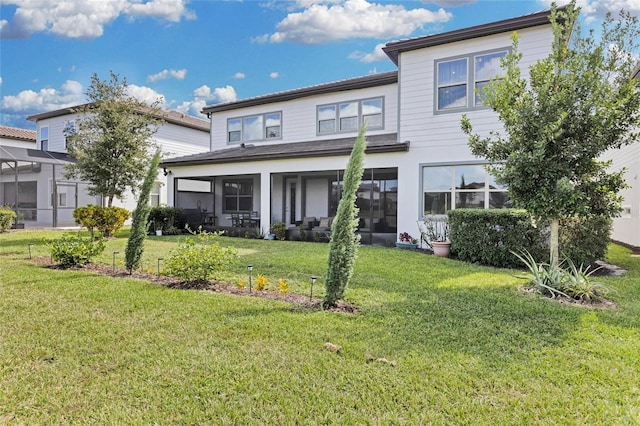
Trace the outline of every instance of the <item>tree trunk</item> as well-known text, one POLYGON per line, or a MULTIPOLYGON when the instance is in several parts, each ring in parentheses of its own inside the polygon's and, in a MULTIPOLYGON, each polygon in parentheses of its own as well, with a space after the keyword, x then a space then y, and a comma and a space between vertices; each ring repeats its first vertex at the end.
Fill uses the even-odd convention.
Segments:
POLYGON ((550 248, 550 264, 555 267, 559 264, 559 219, 552 219, 551 222, 550 248))
POLYGON ((114 197, 115 196, 111 195, 108 198, 108 203, 107 207, 112 207, 112 205, 114 197))

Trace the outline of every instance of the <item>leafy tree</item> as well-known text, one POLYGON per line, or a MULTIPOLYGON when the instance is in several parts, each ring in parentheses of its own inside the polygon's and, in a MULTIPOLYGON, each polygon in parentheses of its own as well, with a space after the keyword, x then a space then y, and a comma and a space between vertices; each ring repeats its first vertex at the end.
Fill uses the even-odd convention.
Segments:
POLYGON ((344 177, 343 194, 338 206, 336 216, 333 222, 329 252, 324 305, 328 307, 335 306, 338 300, 342 299, 349 281, 352 275, 360 237, 356 232, 358 221, 358 209, 356 205, 357 191, 360 185, 364 171, 363 167, 366 145, 364 124, 360 129, 359 134, 353 147, 344 177))
POLYGON ((147 233, 149 213, 151 209, 149 205, 149 196, 157 175, 157 171, 160 160, 160 151, 157 150, 149 166, 147 174, 143 182, 138 199, 137 206, 132 215, 132 226, 125 252, 125 265, 129 272, 139 267, 144 249, 144 242, 147 233))
POLYGON ((156 146, 152 138, 160 121, 154 117, 159 116, 158 99, 151 106, 128 95, 126 80, 111 72, 110 81, 101 81, 95 72, 91 78, 91 83, 86 93, 89 103, 73 110, 73 112, 82 114, 74 129, 70 128, 66 131, 68 153, 76 159, 76 163, 66 166, 66 178, 79 178, 90 183, 88 190, 90 195, 106 197, 110 207, 114 198, 121 198, 127 188, 136 189, 146 173, 146 167, 156 146))
POLYGON ((619 20, 614 20, 609 14, 603 23, 601 37, 596 37, 593 30, 584 36, 578 22, 579 10, 573 1, 564 10, 553 7, 550 17, 554 36, 551 54, 530 67, 529 81, 521 77, 519 62, 523 55, 518 51, 518 36, 513 35, 513 49, 501 62, 507 76, 491 81, 484 93, 484 102, 498 113, 504 127, 504 133, 492 131, 487 138, 474 134, 469 117, 463 116, 462 129, 469 137, 469 145, 474 155, 485 158, 493 164, 489 169, 499 183, 508 185, 510 196, 517 207, 528 209, 535 217, 551 220, 550 259, 556 265, 558 261, 558 241, 559 219, 572 216, 613 215, 619 211, 619 190, 624 187, 623 172, 608 172, 609 163, 597 160, 606 151, 638 140, 640 116, 640 85, 631 76, 634 64, 631 53, 636 51, 640 33, 637 19, 623 12, 619 20))

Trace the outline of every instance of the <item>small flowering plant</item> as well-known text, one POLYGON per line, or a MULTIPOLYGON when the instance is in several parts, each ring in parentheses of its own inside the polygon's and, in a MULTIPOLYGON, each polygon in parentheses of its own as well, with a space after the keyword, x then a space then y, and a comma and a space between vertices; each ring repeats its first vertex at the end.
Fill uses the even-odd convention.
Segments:
POLYGON ((399 234, 399 238, 400 242, 411 244, 417 244, 418 242, 418 240, 410 235, 410 234, 406 232, 403 232, 399 234))
POLYGON ((265 275, 259 274, 256 279, 256 290, 258 291, 262 291, 266 289, 267 287, 267 279, 265 275))

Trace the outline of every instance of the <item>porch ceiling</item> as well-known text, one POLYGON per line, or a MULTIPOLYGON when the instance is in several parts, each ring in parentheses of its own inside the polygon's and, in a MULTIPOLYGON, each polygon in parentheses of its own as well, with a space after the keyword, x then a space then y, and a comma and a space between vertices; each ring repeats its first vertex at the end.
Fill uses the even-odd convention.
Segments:
MULTIPOLYGON (((320 157, 350 155, 356 137, 345 138, 325 140, 318 140, 302 142, 281 144, 268 144, 256 146, 251 144, 242 144, 238 146, 226 149, 163 160, 162 167, 175 166, 259 161, 281 159, 320 157)), ((400 152, 409 151, 409 142, 397 142, 397 133, 367 136, 367 146, 366 153, 377 153, 400 152)))

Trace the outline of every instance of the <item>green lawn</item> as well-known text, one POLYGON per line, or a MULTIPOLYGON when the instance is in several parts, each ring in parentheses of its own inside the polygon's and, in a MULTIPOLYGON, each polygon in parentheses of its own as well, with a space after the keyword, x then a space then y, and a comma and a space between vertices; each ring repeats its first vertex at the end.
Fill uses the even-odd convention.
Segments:
MULTIPOLYGON (((313 310, 271 300, 200 291, 173 290, 140 280, 105 277, 82 271, 61 271, 28 262, 28 243, 34 243, 33 256, 48 256, 42 237, 60 235, 54 231, 22 231, 0 235, 0 424, 524 424, 640 424, 640 260, 621 247, 611 246, 608 260, 631 270, 625 277, 601 279, 615 289, 616 309, 597 309, 563 305, 517 290, 521 283, 509 271, 475 266, 392 248, 361 247, 347 300, 361 308, 356 315, 313 310), (343 346, 340 355, 323 348, 326 341, 343 346), (396 361, 396 367, 366 360, 368 356, 396 361)), ((279 278, 287 279, 293 292, 308 294, 310 275, 319 275, 314 293, 322 293, 328 244, 220 238, 221 244, 237 246, 242 261, 222 278, 229 280, 246 279, 246 264, 254 264, 254 274, 264 273, 274 289, 279 278)), ((158 257, 167 257, 179 236, 147 239, 146 268, 155 270, 158 257)), ((124 259, 125 238, 110 241, 100 261, 111 265, 114 250, 124 259)))

